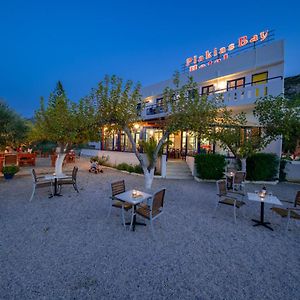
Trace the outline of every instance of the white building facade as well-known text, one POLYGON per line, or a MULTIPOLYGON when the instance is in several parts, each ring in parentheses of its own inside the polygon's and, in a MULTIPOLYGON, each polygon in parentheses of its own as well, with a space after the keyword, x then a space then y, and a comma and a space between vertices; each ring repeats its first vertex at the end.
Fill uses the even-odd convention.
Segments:
MULTIPOLYGON (((270 95, 275 96, 283 94, 284 90, 284 44, 282 40, 274 41, 272 31, 263 31, 252 36, 241 36, 235 43, 231 43, 223 47, 207 50, 200 55, 195 55, 187 58, 184 65, 180 80, 181 84, 185 84, 190 75, 198 85, 200 94, 205 95, 213 100, 216 94, 224 99, 225 105, 237 113, 242 111, 246 113, 247 125, 244 129, 245 138, 260 127, 253 114, 254 102, 258 98, 270 95)), ((166 87, 174 88, 172 78, 143 88, 142 95, 145 107, 141 112, 141 124, 135 129, 134 136, 136 143, 141 139, 147 139, 151 136, 158 140, 162 136, 163 130, 162 122, 167 116, 163 103, 163 94, 166 87)), ((220 148, 219 145, 207 140, 198 140, 196 136, 188 132, 182 131, 169 135, 170 145, 164 150, 169 158, 180 158, 199 153, 203 148, 207 151, 221 153, 231 157, 230 152, 220 148)), ((127 136, 122 132, 116 132, 102 141, 95 147, 101 150, 130 152, 132 148, 127 136)), ((271 143, 264 151, 275 153, 281 157, 281 139, 271 143)))

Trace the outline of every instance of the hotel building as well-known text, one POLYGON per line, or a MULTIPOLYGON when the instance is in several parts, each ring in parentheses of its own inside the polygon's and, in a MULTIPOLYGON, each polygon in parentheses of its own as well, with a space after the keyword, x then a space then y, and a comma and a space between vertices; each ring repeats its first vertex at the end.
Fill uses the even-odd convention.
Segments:
MULTIPOLYGON (((239 38, 233 43, 206 51, 200 55, 194 55, 186 59, 180 75, 180 81, 183 85, 191 75, 198 86, 200 94, 204 95, 213 100, 216 95, 223 98, 225 105, 237 113, 242 111, 246 113, 247 123, 243 129, 244 139, 261 129, 253 114, 254 102, 258 98, 270 95, 277 96, 284 93, 284 44, 282 40, 275 41, 273 31, 264 31, 252 36, 244 36, 239 38)), ((162 136, 163 128, 163 121, 166 117, 166 112, 163 106, 163 92, 166 87, 173 87, 173 80, 169 79, 146 87, 141 90, 145 107, 141 112, 141 121, 135 132, 135 140, 146 139, 152 136, 157 140, 162 136)), ((178 158, 197 153, 202 148, 213 152, 222 153, 228 156, 232 155, 229 151, 225 151, 215 144, 208 140, 199 140, 191 133, 182 131, 170 135, 169 140, 173 143, 164 150, 169 158, 178 158)), ((100 150, 131 151, 131 145, 124 132, 118 132, 102 141, 99 146, 100 150)), ((271 143, 264 151, 271 152, 281 155, 281 139, 271 143)))

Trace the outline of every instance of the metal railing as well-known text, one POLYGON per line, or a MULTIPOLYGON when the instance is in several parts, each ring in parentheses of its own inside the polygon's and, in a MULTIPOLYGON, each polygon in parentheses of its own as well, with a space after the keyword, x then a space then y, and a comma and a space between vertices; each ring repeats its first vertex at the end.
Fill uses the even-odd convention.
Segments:
MULTIPOLYGON (((283 76, 276 76, 274 77, 270 77, 266 79, 254 81, 247 83, 235 86, 234 88, 228 88, 228 87, 221 89, 215 90, 212 92, 208 94, 204 93, 199 95, 202 96, 211 96, 215 94, 220 94, 229 92, 233 92, 236 90, 250 86, 254 86, 257 84, 265 83, 267 84, 271 81, 278 79, 283 80, 283 76)), ((144 112, 146 116, 156 115, 159 114, 165 113, 169 110, 164 105, 160 103, 161 104, 156 104, 148 105, 144 108, 144 112)))

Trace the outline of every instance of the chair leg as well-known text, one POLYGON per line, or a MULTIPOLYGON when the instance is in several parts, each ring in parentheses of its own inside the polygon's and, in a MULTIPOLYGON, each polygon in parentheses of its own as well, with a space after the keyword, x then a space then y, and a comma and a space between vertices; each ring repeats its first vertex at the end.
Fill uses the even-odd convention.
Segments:
POLYGON ((131 222, 130 225, 130 230, 132 230, 133 223, 134 217, 134 208, 132 208, 131 222))
POLYGON ((76 192, 79 193, 79 191, 77 187, 77 183, 73 183, 73 186, 76 192))
POLYGON ((236 205, 234 203, 234 223, 236 223, 236 205))
POLYGON ((155 239, 154 229, 153 225, 153 221, 151 217, 150 218, 150 222, 151 232, 154 239, 155 239))
POLYGON ((122 221, 124 228, 126 228, 125 219, 124 209, 124 205, 122 205, 121 211, 121 215, 122 221))
POLYGON ((219 203, 219 201, 217 201, 217 202, 214 209, 213 213, 213 217, 216 213, 216 211, 218 207, 219 203))
POLYGON ((289 225, 290 221, 290 212, 288 212, 287 222, 285 231, 287 232, 288 230, 289 225))
POLYGON ((110 217, 112 208, 112 203, 110 203, 110 205, 107 217, 108 219, 110 217))
POLYGON ((29 202, 31 202, 35 193, 35 187, 36 189, 35 185, 34 185, 31 197, 30 198, 29 202))

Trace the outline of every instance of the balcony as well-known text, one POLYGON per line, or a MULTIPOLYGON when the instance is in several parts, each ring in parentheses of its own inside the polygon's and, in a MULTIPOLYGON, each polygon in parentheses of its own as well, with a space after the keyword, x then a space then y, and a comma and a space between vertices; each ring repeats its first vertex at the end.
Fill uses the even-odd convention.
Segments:
MULTIPOLYGON (((231 107, 235 107, 244 105, 248 105, 254 103, 256 99, 266 96, 270 95, 277 96, 283 93, 283 76, 278 76, 276 77, 268 78, 267 80, 259 81, 252 83, 247 83, 243 86, 239 86, 235 89, 230 90, 224 89, 216 90, 212 93, 207 96, 209 100, 222 99, 225 105, 231 107)), ((168 111, 162 104, 152 104, 146 105, 141 114, 142 120, 148 120, 158 118, 165 117, 168 111)))

